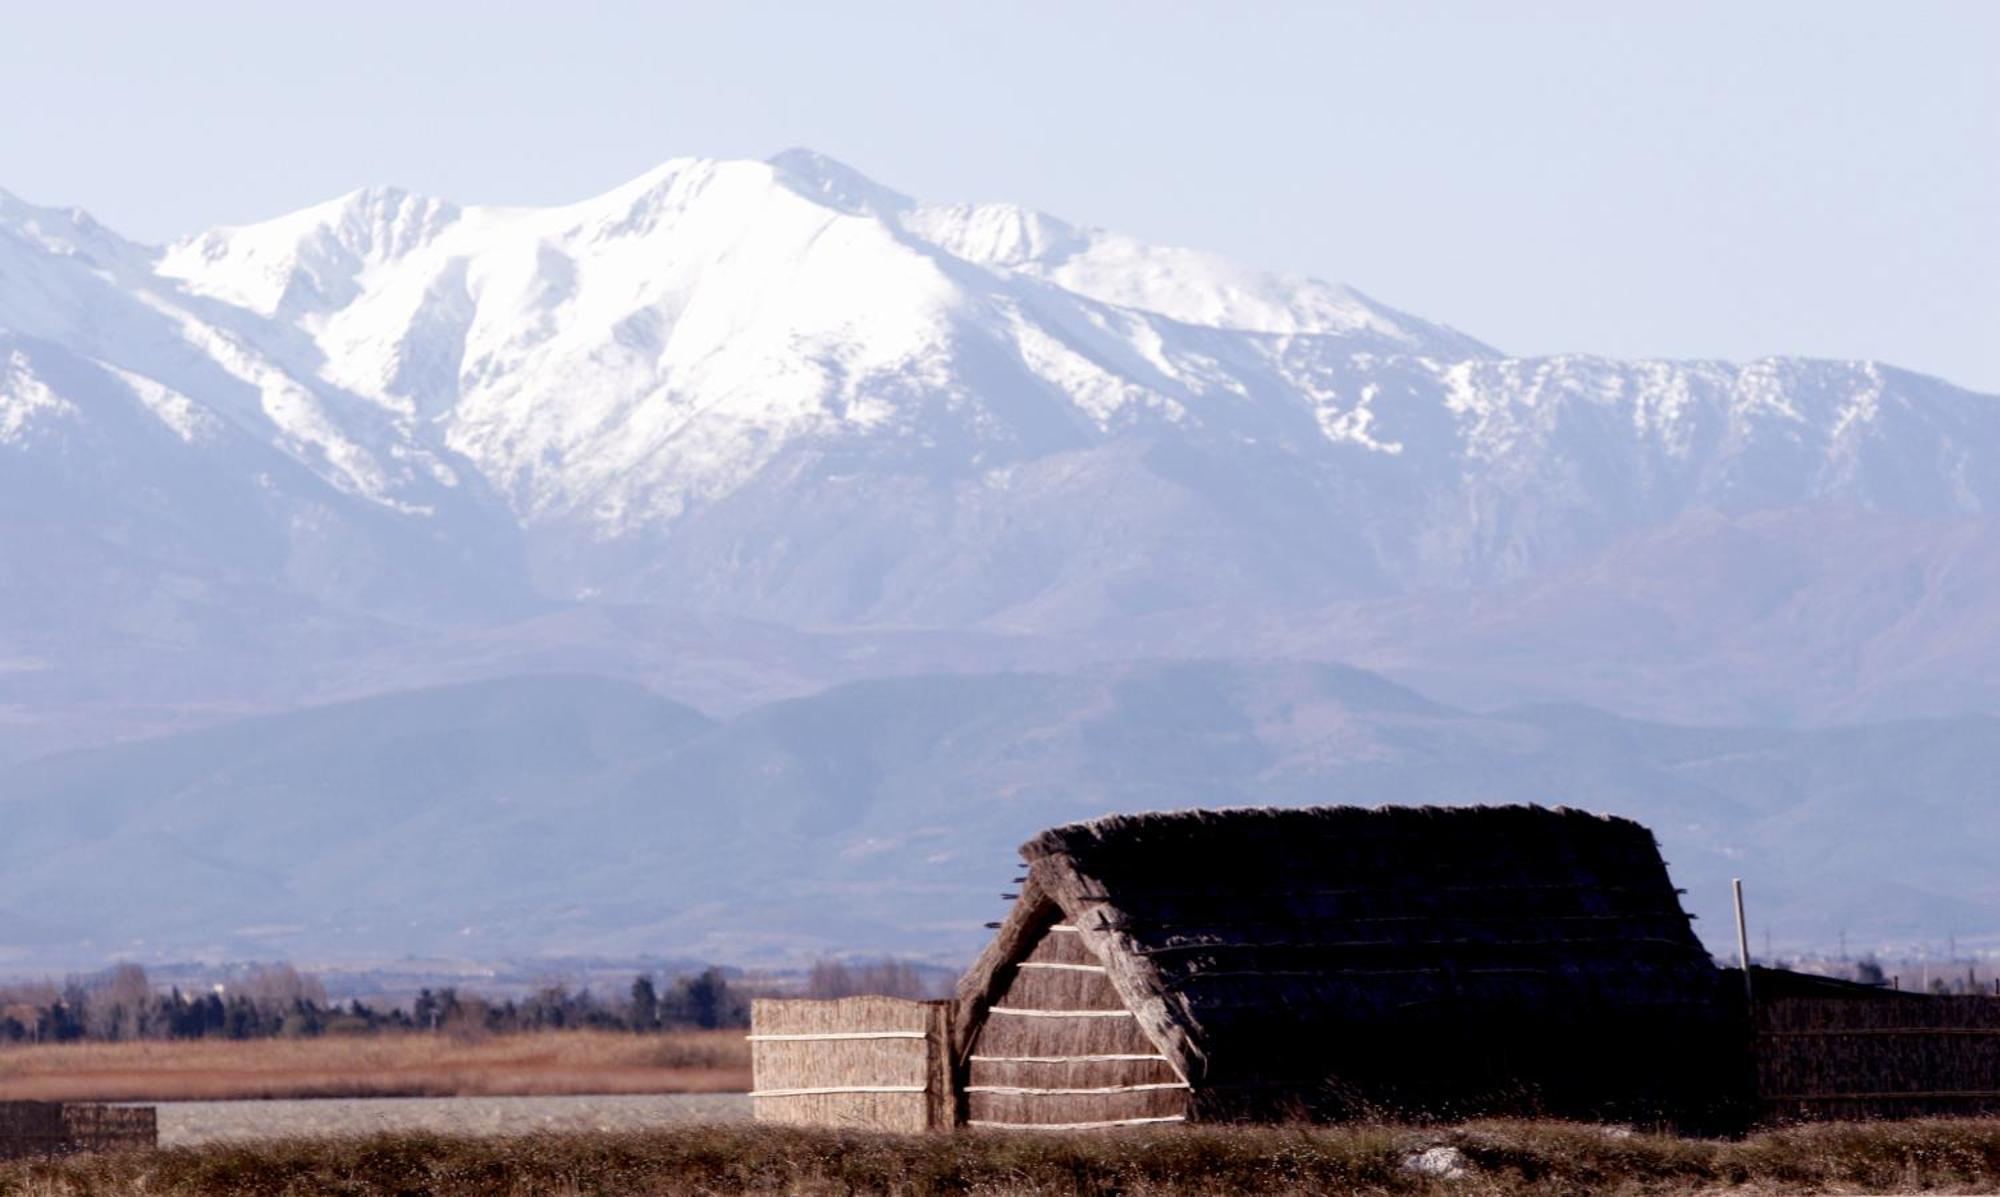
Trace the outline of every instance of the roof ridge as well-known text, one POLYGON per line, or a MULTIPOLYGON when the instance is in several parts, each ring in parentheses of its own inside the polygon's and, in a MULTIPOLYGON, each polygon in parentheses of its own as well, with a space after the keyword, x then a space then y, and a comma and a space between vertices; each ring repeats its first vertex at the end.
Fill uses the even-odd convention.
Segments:
POLYGON ((1024 859, 1067 853, 1087 843, 1102 844, 1144 831, 1230 823, 1248 824, 1270 820, 1332 822, 1367 817, 1384 821, 1445 818, 1468 820, 1529 816, 1588 820, 1625 825, 1651 835, 1643 825, 1623 816, 1562 805, 1547 806, 1537 803, 1469 804, 1464 805, 1383 803, 1373 806, 1338 804, 1292 807, 1265 804, 1113 813, 1090 819, 1044 829, 1020 846, 1024 859))

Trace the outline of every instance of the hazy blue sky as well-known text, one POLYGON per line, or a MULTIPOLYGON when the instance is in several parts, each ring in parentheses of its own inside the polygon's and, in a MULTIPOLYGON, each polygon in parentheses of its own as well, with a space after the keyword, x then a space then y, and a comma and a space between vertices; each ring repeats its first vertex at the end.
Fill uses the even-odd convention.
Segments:
POLYGON ((830 153, 893 187, 931 199, 1014 199, 1073 219, 1339 280, 1513 351, 1745 357, 1774 353, 1877 357, 2000 392, 2000 4, 1765 4, 1575 5, 773 4, 515 6, 406 1, 312 6, 240 3, 8 5, 0 48, 0 186, 36 202, 84 206, 128 235, 159 241, 211 224, 259 219, 370 183, 392 182, 470 202, 552 202, 586 196, 679 154, 761 157, 795 143, 830 153))

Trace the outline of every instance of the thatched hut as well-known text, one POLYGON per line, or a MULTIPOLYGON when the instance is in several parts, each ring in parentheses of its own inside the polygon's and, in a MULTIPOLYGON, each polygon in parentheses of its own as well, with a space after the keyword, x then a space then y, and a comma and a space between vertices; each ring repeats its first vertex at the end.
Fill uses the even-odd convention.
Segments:
POLYGON ((1742 1060, 1714 963, 1693 933, 1650 831, 1631 821, 1564 809, 1518 807, 1245 809, 1121 816, 1046 830, 1022 847, 1027 873, 1012 910, 960 987, 952 1041, 966 1119, 972 1126, 1055 1127, 1254 1117, 1519 1112, 1688 1121, 1737 1090, 1731 1064, 1742 1060))

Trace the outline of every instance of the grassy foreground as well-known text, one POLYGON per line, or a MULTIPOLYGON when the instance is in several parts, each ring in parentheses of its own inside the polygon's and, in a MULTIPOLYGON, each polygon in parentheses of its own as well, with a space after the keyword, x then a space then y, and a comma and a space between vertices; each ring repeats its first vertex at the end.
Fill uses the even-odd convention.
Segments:
POLYGON ((1555 1123, 1494 1122, 1452 1128, 1352 1127, 1195 1128, 1112 1134, 961 1134, 905 1137, 743 1126, 688 1128, 637 1135, 564 1134, 488 1140, 406 1136, 185 1149, 0 1165, 0 1195, 126 1195, 435 1194, 445 1197, 502 1197, 515 1194, 698 1195, 964 1194, 1135 1195, 1366 1193, 1377 1194, 1688 1194, 1730 1189, 1764 1193, 2000 1192, 2000 1120, 1821 1125, 1770 1132, 1737 1142, 1690 1140, 1555 1123), (1471 1168, 1462 1179, 1417 1176, 1400 1165, 1411 1153, 1440 1144, 1456 1145, 1471 1168))
POLYGON ((297 1039, 147 1041, 0 1046, 0 1100, 153 1101, 304 1097, 536 1095, 746 1091, 750 1086, 749 1048, 740 1030, 696 1031, 641 1035, 598 1031, 549 1031, 464 1039, 438 1034, 384 1034, 297 1039))

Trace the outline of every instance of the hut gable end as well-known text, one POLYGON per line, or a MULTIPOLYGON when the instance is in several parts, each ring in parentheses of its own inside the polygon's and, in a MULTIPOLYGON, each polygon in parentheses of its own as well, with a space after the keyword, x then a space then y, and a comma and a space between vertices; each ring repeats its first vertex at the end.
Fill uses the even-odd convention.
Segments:
POLYGON ((1183 1120, 1187 1110, 1188 1084, 1148 1034, 1113 982, 1102 960, 1072 923, 1051 922, 1012 960, 996 984, 963 1065, 965 1114, 969 1125, 989 1127, 1097 1127, 1183 1120))

